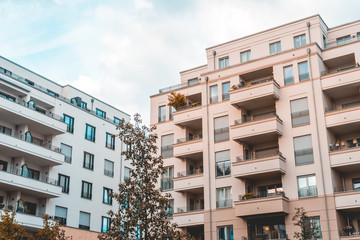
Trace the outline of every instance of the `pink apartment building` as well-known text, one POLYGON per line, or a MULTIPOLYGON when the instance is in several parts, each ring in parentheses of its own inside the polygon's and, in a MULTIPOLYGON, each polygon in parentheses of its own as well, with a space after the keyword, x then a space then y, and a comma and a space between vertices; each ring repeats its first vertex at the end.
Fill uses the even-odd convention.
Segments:
POLYGON ((321 234, 313 239, 360 239, 360 66, 360 21, 329 28, 318 14, 271 29, 211 47, 206 49, 207 61, 205 65, 181 72, 181 81, 179 85, 161 89, 158 94, 151 96, 151 125, 157 125, 158 145, 168 171, 161 178, 161 189, 170 192, 173 198, 173 222, 198 239, 249 239, 293 239, 293 233, 300 230, 295 227, 292 220, 296 207, 304 207, 313 222, 321 228, 321 234), (189 106, 176 111, 167 106, 170 90, 188 96, 189 106))

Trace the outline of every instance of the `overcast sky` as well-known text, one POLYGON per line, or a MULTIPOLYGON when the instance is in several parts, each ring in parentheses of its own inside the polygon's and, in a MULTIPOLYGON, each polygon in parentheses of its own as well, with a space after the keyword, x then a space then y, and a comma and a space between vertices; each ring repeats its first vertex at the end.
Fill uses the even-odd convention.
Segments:
POLYGON ((5 57, 46 77, 63 85, 70 84, 132 115, 138 111, 148 124, 150 111, 150 96, 157 93, 158 89, 176 84, 180 82, 179 71, 206 64, 205 48, 254 33, 292 21, 319 13, 330 28, 334 26, 360 19, 360 0, 310 0, 194 0, 96 0, 0 0, 0 55, 5 57))

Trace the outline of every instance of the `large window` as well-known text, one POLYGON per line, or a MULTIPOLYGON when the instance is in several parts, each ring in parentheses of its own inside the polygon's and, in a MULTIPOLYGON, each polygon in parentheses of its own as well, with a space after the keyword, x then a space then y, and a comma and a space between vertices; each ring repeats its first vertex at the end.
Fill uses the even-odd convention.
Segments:
POLYGON ((104 162, 104 175, 112 177, 114 176, 114 162, 110 161, 105 159, 104 162))
POLYGON ((90 125, 86 124, 85 135, 85 139, 95 142, 95 127, 94 127, 90 125))
POLYGON ((71 163, 72 159, 72 147, 68 145, 61 143, 60 152, 65 156, 64 158, 65 162, 70 163, 71 163))
POLYGON ((219 69, 222 69, 229 66, 229 57, 226 57, 219 59, 219 69))
POLYGON ((230 154, 230 150, 226 150, 226 151, 217 152, 215 153, 216 167, 216 176, 218 177, 225 176, 229 176, 231 173, 231 169, 230 154))
POLYGON ((161 136, 161 155, 164 159, 165 158, 173 157, 173 148, 174 138, 174 134, 168 134, 170 135, 161 136))
POLYGON ((103 203, 111 205, 112 203, 112 199, 111 195, 112 193, 112 189, 106 188, 104 186, 103 191, 103 201, 102 201, 103 203))
POLYGON ((229 226, 223 226, 217 227, 217 240, 234 240, 233 231, 233 226, 231 225, 229 226))
POLYGON ((124 167, 124 181, 125 181, 130 178, 130 168, 126 167, 124 167))
POLYGON ((94 155, 87 152, 84 152, 84 156, 83 167, 90 170, 93 170, 94 164, 94 155))
POLYGON ((219 117, 214 119, 214 141, 216 142, 220 142, 229 140, 229 123, 228 116, 222 116, 224 117, 219 117))
POLYGON ((102 118, 106 119, 106 112, 104 112, 104 111, 97 108, 96 109, 96 115, 102 118))
POLYGON ((58 206, 55 206, 55 220, 59 221, 59 224, 62 225, 66 225, 67 219, 67 208, 62 207, 58 206))
POLYGON ((314 162, 311 135, 305 135, 307 136, 303 136, 294 138, 294 143, 295 159, 296 165, 300 165, 309 164, 314 162))
POLYGON ((299 198, 315 196, 317 196, 317 191, 316 180, 315 175, 306 175, 308 176, 304 176, 298 177, 298 190, 299 198))
POLYGON ((249 50, 247 51, 241 52, 240 55, 240 59, 241 63, 243 63, 251 60, 251 51, 249 50))
POLYGON ((232 205, 232 192, 231 187, 225 187, 221 188, 217 188, 216 191, 216 201, 217 199, 216 206, 218 208, 222 208, 231 207, 232 205))
POLYGON ((62 192, 65 193, 69 193, 69 189, 70 177, 68 176, 64 176, 66 175, 59 174, 58 177, 58 185, 62 187, 62 192))
POLYGON ((92 197, 92 183, 86 182, 87 181, 82 181, 82 189, 81 196, 82 198, 91 199, 92 197))
POLYGON ((271 54, 273 54, 281 52, 281 42, 279 41, 280 42, 276 42, 269 45, 270 53, 271 54))
POLYGON ((286 85, 294 83, 293 70, 293 66, 291 65, 289 66, 284 67, 284 84, 286 85))
POLYGON ((210 88, 210 103, 213 103, 218 102, 218 86, 216 85, 212 86, 210 88))
POLYGON ((115 135, 108 133, 106 133, 106 142, 105 146, 110 149, 114 150, 115 148, 115 135))
POLYGON ((102 217, 102 221, 101 232, 106 233, 109 231, 110 225, 110 218, 106 217, 102 217))
POLYGON ((90 230, 90 213, 88 213, 80 211, 79 224, 79 228, 81 229, 90 230))
POLYGON ((299 81, 303 81, 309 79, 308 62, 306 61, 307 62, 303 62, 298 64, 299 72, 299 81))
POLYGON ((73 133, 74 129, 74 118, 67 115, 63 114, 63 122, 67 124, 67 132, 72 133, 73 133))
POLYGON ((158 116, 158 122, 161 122, 166 121, 166 106, 161 106, 159 107, 158 116))
POLYGON ((351 42, 350 35, 342 37, 336 39, 337 45, 341 45, 346 43, 350 43, 351 42))
POLYGON ((223 83, 222 86, 222 100, 224 100, 229 99, 230 83, 231 82, 225 82, 227 83, 223 83))
POLYGON ((294 38, 294 46, 295 48, 306 45, 306 39, 305 34, 300 35, 296 36, 294 38))
POLYGON ((290 102, 291 109, 292 125, 293 127, 297 126, 306 125, 310 123, 309 113, 308 106, 307 98, 303 98, 299 99, 293 100, 290 102))
POLYGON ((162 175, 161 180, 161 189, 164 190, 169 190, 173 189, 173 182, 174 172, 174 168, 173 166, 169 166, 162 175))

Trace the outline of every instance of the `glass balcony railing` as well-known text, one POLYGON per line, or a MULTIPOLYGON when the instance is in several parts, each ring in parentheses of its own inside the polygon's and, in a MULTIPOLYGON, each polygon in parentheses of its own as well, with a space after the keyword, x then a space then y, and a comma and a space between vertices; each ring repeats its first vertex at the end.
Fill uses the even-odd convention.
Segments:
POLYGON ((180 172, 177 173, 177 177, 184 177, 189 176, 198 175, 203 173, 203 169, 201 166, 201 168, 191 171, 190 170, 186 171, 180 172))
POLYGON ((202 139, 202 134, 197 134, 199 135, 192 136, 190 137, 189 135, 189 137, 177 139, 177 143, 183 143, 192 141, 202 139))
POLYGON ((4 170, 0 170, 8 173, 14 175, 20 176, 26 178, 33 179, 33 180, 49 184, 58 186, 58 181, 54 179, 48 177, 42 176, 38 176, 38 178, 32 177, 31 174, 25 173, 23 173, 21 169, 16 169, 11 168, 4 170))
POLYGON ((244 201, 252 199, 258 199, 271 198, 280 196, 285 197, 285 193, 282 191, 277 191, 279 192, 269 193, 257 193, 259 194, 252 193, 248 193, 243 195, 239 195, 238 197, 238 201, 244 201))
POLYGON ((204 210, 204 206, 189 206, 187 207, 183 207, 177 208, 177 213, 183 213, 196 211, 200 211, 204 210))
POLYGON ((159 93, 164 93, 169 92, 180 89, 186 87, 200 84, 200 80, 198 79, 193 79, 193 81, 187 82, 185 82, 171 86, 165 88, 159 89, 159 93))
POLYGON ((279 119, 280 120, 279 116, 277 115, 275 111, 270 111, 272 112, 268 112, 255 115, 245 116, 245 114, 242 118, 242 119, 235 120, 234 125, 238 125, 251 122, 255 122, 260 120, 269 119, 275 117, 279 119))

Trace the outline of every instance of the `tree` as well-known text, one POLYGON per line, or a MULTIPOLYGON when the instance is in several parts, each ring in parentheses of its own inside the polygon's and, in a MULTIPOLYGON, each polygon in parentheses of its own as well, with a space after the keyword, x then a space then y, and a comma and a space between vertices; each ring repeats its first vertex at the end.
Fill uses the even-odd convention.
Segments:
POLYGON ((171 91, 169 96, 168 94, 168 102, 169 100, 168 106, 172 106, 175 110, 177 110, 184 107, 188 106, 187 99, 187 98, 184 94, 172 92, 171 91))
POLYGON ((320 234, 320 230, 318 225, 315 222, 311 221, 311 219, 307 214, 304 208, 302 207, 300 208, 295 208, 296 212, 292 219, 294 221, 294 225, 299 227, 301 228, 301 232, 294 232, 294 238, 300 240, 306 240, 319 238, 320 234))
POLYGON ((171 223, 168 219, 170 212, 166 210, 170 208, 170 194, 163 195, 160 190, 156 185, 161 174, 165 171, 161 157, 158 157, 156 143, 157 136, 152 132, 157 128, 153 127, 149 128, 143 125, 139 114, 134 114, 135 125, 128 122, 122 121, 118 126, 120 140, 128 146, 122 153, 126 161, 130 161, 133 167, 130 171, 130 177, 123 183, 119 184, 118 193, 112 193, 112 195, 118 203, 119 207, 117 211, 109 211, 111 222, 108 232, 100 234, 98 238, 105 240, 136 239, 157 240, 182 238, 180 239, 189 239, 189 236, 176 229, 176 225, 171 223))
POLYGON ((26 233, 26 231, 25 227, 18 224, 15 219, 16 214, 15 210, 10 213, 10 209, 6 208, 5 209, 1 215, 0 230, 0 240, 22 240, 25 238, 30 236, 26 233))
POLYGON ((51 219, 49 215, 45 214, 43 217, 43 228, 36 233, 36 240, 70 240, 73 238, 71 237, 66 237, 65 235, 65 231, 62 229, 60 229, 59 222, 55 220, 51 219))

